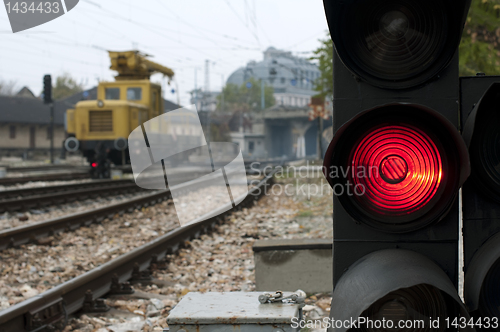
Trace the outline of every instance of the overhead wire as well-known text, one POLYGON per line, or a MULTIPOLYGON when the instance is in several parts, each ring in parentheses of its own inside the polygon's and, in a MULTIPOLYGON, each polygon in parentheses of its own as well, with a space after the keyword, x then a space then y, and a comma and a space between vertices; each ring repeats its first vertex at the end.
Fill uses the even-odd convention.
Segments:
MULTIPOLYGON (((213 59, 213 57, 211 54, 204 52, 200 52, 200 50, 194 47, 177 40, 161 32, 162 28, 154 25, 141 23, 131 19, 128 19, 120 15, 113 11, 111 11, 101 6, 101 10, 106 12, 110 14, 112 18, 128 22, 138 26, 146 30, 161 36, 166 39, 183 45, 187 48, 197 52, 205 55, 213 59)), ((215 60, 219 63, 227 63, 227 61, 219 58, 215 60)), ((97 12, 101 15, 104 15, 100 12, 97 12)))
POLYGON ((260 47, 262 48, 258 35, 255 32, 255 31, 250 30, 247 25, 241 17, 233 7, 228 0, 224 0, 227 5, 235 15, 240 21, 252 34, 256 40, 259 46, 260 47))
POLYGON ((255 1, 253 1, 253 8, 248 4, 247 0, 244 0, 245 5, 247 8, 246 13, 250 13, 249 16, 256 30, 260 29, 270 44, 271 45, 275 45, 273 41, 271 41, 271 40, 267 34, 266 30, 262 27, 260 23, 257 19, 255 3, 255 1))

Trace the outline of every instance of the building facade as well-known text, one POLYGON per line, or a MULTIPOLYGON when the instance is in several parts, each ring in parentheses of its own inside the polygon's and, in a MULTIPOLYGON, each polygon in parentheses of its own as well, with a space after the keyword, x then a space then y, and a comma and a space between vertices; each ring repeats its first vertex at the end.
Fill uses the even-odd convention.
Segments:
POLYGON ((273 47, 269 47, 264 53, 263 61, 249 61, 245 67, 241 67, 231 74, 227 80, 226 84, 235 84, 239 86, 251 78, 264 81, 266 85, 274 87, 274 97, 277 105, 300 107, 306 107, 310 102, 310 97, 318 93, 314 90, 314 81, 320 76, 320 72, 316 65, 310 62, 306 59, 294 56, 290 52, 279 50, 273 47))
MULTIPOLYGON (((0 96, 0 156, 12 156, 28 158, 38 156, 45 157, 49 155, 50 147, 50 105, 44 104, 43 100, 34 96, 34 95, 28 88, 24 87, 16 96, 0 96)), ((87 100, 95 100, 97 97, 97 88, 95 87, 88 90, 75 94, 71 96, 54 102, 54 148, 56 157, 60 156, 63 148, 63 143, 66 138, 65 118, 67 109, 73 108, 78 101, 87 100)), ((182 107, 164 99, 164 107, 166 112, 182 107)))

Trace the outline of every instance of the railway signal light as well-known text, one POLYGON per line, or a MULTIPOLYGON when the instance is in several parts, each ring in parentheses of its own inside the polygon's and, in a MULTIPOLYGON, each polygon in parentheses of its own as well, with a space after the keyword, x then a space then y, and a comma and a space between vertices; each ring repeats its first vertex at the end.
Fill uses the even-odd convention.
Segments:
MULTIPOLYGON (((334 228, 333 261, 334 289, 330 316, 336 320, 359 320, 392 321, 394 331, 444 331, 456 317, 470 318, 458 295, 458 247, 459 229, 458 192, 470 172, 467 148, 459 132, 458 45, 471 0, 450 1, 412 0, 324 0, 324 6, 335 50, 333 58, 333 110, 333 128, 335 135, 324 158, 324 173, 334 192, 334 228), (426 316, 425 326, 401 328, 399 324, 419 320, 426 316), (440 328, 436 329, 434 321, 439 322, 440 328)), ((376 327, 365 325, 361 330, 376 331, 376 327)), ((335 326, 335 331, 346 331, 348 326, 335 326)), ((464 331, 475 330, 469 326, 464 331)))
POLYGON ((463 78, 461 82, 461 110, 465 125, 463 131, 463 137, 468 146, 471 164, 471 177, 465 184, 463 190, 463 220, 465 281, 464 286, 464 297, 469 310, 476 316, 486 320, 496 320, 489 323, 495 325, 498 330, 500 315, 500 287, 498 281, 500 277, 500 171, 498 167, 500 160, 500 113, 498 108, 500 104, 500 77, 479 76, 463 78))
POLYGON ((52 84, 51 75, 45 75, 43 79, 43 95, 44 103, 48 104, 52 103, 52 84))

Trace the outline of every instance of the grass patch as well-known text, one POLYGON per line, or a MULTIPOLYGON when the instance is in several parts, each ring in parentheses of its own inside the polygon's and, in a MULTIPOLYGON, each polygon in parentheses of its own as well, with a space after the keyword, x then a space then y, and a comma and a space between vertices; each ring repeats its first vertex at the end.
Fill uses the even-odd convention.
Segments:
POLYGON ((296 217, 297 216, 298 217, 312 217, 314 215, 312 211, 310 210, 304 210, 297 213, 296 217))

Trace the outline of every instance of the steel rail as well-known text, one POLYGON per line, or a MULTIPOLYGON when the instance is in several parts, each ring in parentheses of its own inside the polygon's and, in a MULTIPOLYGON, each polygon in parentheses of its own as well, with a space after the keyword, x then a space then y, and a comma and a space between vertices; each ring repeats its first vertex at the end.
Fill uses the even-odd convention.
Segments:
POLYGON ((133 180, 123 179, 118 180, 94 180, 86 182, 67 184, 47 186, 34 187, 28 188, 14 189, 4 190, 0 191, 0 200, 5 200, 11 198, 15 198, 46 194, 51 193, 69 191, 77 189, 93 188, 97 188, 112 185, 116 185, 128 183, 133 183, 133 180))
MULTIPOLYGON (((111 218, 118 214, 122 214, 126 212, 131 212, 136 209, 149 206, 166 199, 171 198, 169 189, 146 195, 92 210, 80 212, 44 221, 16 227, 0 231, 0 251, 4 250, 10 247, 15 247, 32 242, 45 242, 45 239, 55 234, 66 231, 72 231, 84 226, 87 226, 95 222, 99 222, 107 218, 111 218)), ((207 181, 202 179, 197 179, 177 186, 176 187, 182 190, 189 190, 198 186, 207 181)), ((142 188, 138 188, 135 184, 133 184, 139 191, 142 188)))
POLYGON ((110 182, 106 185, 94 186, 89 186, 86 188, 80 188, 74 185, 72 190, 62 191, 37 195, 33 195, 21 198, 11 198, 4 200, 0 200, 0 213, 7 211, 24 211, 31 208, 38 208, 50 205, 59 204, 96 197, 101 197, 105 195, 112 195, 135 192, 143 189, 139 187, 132 181, 128 181, 126 182, 118 182, 116 183, 110 182))
POLYGON ((0 166, 6 168, 7 172, 39 172, 48 171, 73 170, 88 170, 91 166, 76 165, 59 164, 55 165, 49 165, 27 166, 0 166))
MULTIPOLYGON (((208 216, 204 216, 184 227, 179 227, 156 239, 110 261, 92 270, 47 291, 8 308, 0 312, 0 332, 23 331, 29 332, 40 331, 48 325, 62 319, 66 316, 79 310, 85 305, 90 305, 89 301, 99 303, 98 299, 117 287, 138 274, 143 274, 148 270, 150 265, 162 259, 168 254, 176 252, 186 241, 194 239, 207 232, 223 221, 223 217, 232 212, 227 205, 215 210, 208 216)), ((275 171, 269 174, 257 185, 251 189, 249 193, 237 207, 247 206, 256 200, 266 191, 266 187, 272 182, 275 171)))
POLYGON ((134 209, 149 206, 166 199, 170 198, 170 190, 163 190, 151 194, 88 211, 80 212, 49 220, 26 225, 0 231, 0 250, 4 250, 8 248, 17 246, 31 242, 35 242, 61 232, 74 230, 83 226, 87 226, 95 222, 99 222, 107 218, 111 218, 115 215, 133 211, 134 209))
POLYGON ((20 184, 29 182, 42 181, 48 181, 69 180, 82 179, 90 177, 88 170, 87 172, 82 172, 60 173, 55 173, 32 176, 20 177, 12 177, 0 178, 0 185, 9 185, 20 184))

